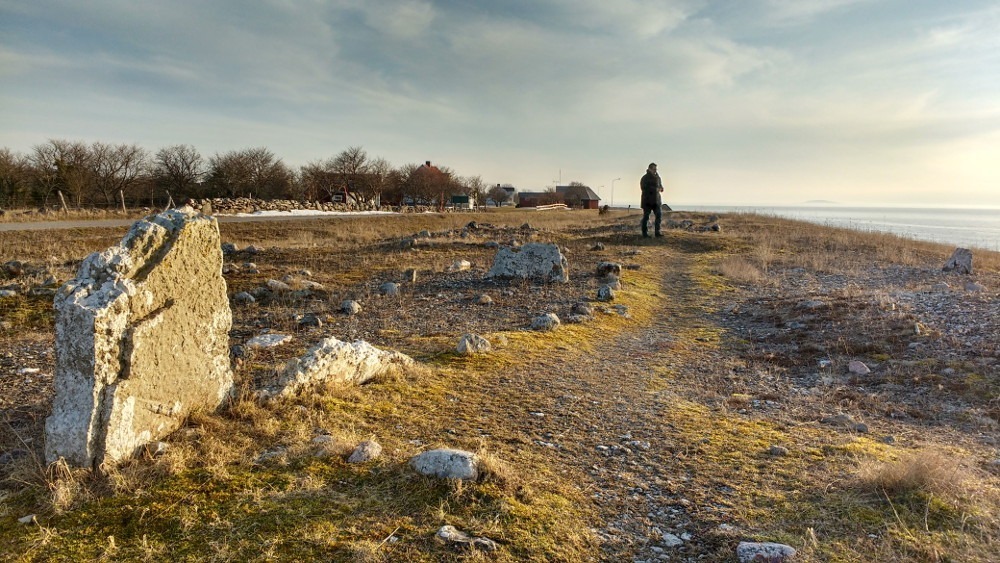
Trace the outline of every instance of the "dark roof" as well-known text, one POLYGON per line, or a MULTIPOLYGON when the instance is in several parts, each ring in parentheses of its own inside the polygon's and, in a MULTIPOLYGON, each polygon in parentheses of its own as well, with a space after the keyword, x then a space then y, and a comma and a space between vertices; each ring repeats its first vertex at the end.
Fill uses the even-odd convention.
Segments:
POLYGON ((590 187, 586 186, 571 185, 569 186, 557 186, 555 192, 566 195, 575 195, 582 200, 595 200, 599 202, 600 198, 590 187))

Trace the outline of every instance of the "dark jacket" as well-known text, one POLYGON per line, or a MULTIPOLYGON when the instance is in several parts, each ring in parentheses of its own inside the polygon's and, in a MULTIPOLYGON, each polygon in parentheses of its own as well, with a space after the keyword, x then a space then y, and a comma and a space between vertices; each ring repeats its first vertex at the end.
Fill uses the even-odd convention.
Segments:
POLYGON ((662 183, 658 173, 647 171, 640 181, 641 193, 641 206, 643 209, 647 208, 655 208, 659 206, 661 201, 660 190, 662 183))

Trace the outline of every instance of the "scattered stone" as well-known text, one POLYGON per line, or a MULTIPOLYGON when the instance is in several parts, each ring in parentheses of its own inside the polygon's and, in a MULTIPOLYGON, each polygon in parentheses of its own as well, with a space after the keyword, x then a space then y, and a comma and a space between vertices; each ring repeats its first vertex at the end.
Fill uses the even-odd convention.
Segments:
POLYGON ((684 544, 684 541, 679 537, 671 533, 663 533, 662 538, 663 544, 667 547, 671 548, 678 547, 684 544))
POLYGON ((26 367, 17 369, 17 375, 32 375, 40 373, 40 368, 26 367))
POLYGON ((277 293, 280 292, 286 292, 292 289, 287 283, 277 280, 273 279, 269 279, 266 283, 266 287, 272 291, 277 293))
POLYGON ((243 305, 255 303, 256 299, 249 293, 244 291, 236 294, 232 298, 234 303, 243 305))
POLYGON ((615 300, 615 290, 609 285, 604 285, 599 288, 597 292, 597 300, 603 302, 609 302, 615 300))
POLYGON ((478 466, 479 462, 478 457, 473 452, 451 449, 436 449, 421 453, 411 459, 410 464, 417 472, 423 475, 446 479, 474 480, 478 478, 479 472, 478 466))
POLYGON ((941 270, 947 272, 954 272, 960 274, 972 274, 973 270, 972 262, 973 258, 972 252, 968 249, 958 247, 954 250, 951 256, 941 270))
POLYGON ((22 262, 15 260, 11 260, 0 265, 0 268, 7 277, 12 278, 21 276, 24 272, 24 265, 22 262))
POLYGON ((601 242, 597 242, 591 247, 591 251, 601 251, 605 250, 605 244, 601 242))
POLYGON ((865 434, 869 433, 869 427, 864 423, 856 423, 853 428, 856 432, 860 433, 865 434))
POLYGON ((566 283, 569 279, 568 274, 568 267, 566 259, 555 244, 541 243, 528 243, 518 249, 508 247, 502 248, 496 254, 493 266, 486 275, 487 279, 496 278, 509 279, 513 278, 528 279, 540 279, 546 282, 566 283))
POLYGON ((297 322, 300 327, 310 327, 321 328, 323 325, 322 320, 314 313, 307 313, 305 314, 299 315, 295 318, 297 322))
POLYGON ((843 413, 841 413, 834 416, 821 418, 821 423, 835 426, 848 427, 854 427, 857 423, 852 417, 843 413))
POLYGON ((452 273, 457 272, 466 271, 471 269, 472 265, 468 260, 455 260, 447 269, 447 271, 452 273))
POLYGON ((19 294, 15 291, 10 289, 0 289, 0 298, 4 298, 13 297, 17 296, 19 294))
POLYGON ((299 286, 306 290, 311 291, 322 291, 326 288, 320 283, 310 280, 299 280, 299 286))
POLYGON ((569 314, 564 319, 566 323, 575 324, 582 324, 591 321, 593 316, 574 314, 569 314))
POLYGON ((362 442, 357 446, 348 459, 348 463, 363 463, 374 460, 381 456, 382 452, 382 448, 380 444, 373 440, 367 440, 362 442))
POLYGON ((42 287, 34 287, 28 290, 28 295, 36 297, 54 297, 56 294, 56 289, 52 288, 42 287))
POLYGON ((161 441, 157 441, 146 445, 146 450, 150 457, 157 458, 161 457, 167 453, 169 449, 169 444, 165 442, 161 441))
POLYGON ((477 300, 477 303, 481 305, 492 305, 495 301, 487 294, 481 294, 477 300))
POLYGON ((881 441, 886 444, 894 444, 896 441, 895 437, 891 435, 887 435, 882 438, 881 441))
POLYGON ((277 448, 263 452, 255 459, 255 464, 263 464, 269 461, 283 458, 286 454, 286 449, 283 447, 277 447, 277 448))
POLYGON ((414 238, 429 238, 431 237, 431 233, 427 230, 422 230, 416 234, 414 238))
POLYGON ((792 560, 796 553, 795 549, 787 545, 769 542, 758 543, 756 542, 740 542, 737 547, 737 556, 740 563, 782 563, 792 560))
POLYGON ((450 525, 445 525, 440 528, 435 536, 441 541, 447 543, 471 547, 485 551, 494 551, 498 549, 497 544, 492 540, 485 537, 478 537, 470 536, 450 525))
POLYGON ((938 293, 945 293, 949 291, 951 287, 948 283, 944 282, 940 282, 935 284, 931 286, 931 291, 938 293))
POLYGON ((256 264, 252 262, 245 262, 242 267, 243 273, 255 275, 260 273, 258 268, 256 264))
POLYGON ((635 271, 641 270, 641 266, 640 264, 636 264, 632 263, 634 264, 628 264, 624 266, 625 271, 626 270, 635 271))
POLYGON ((470 355, 488 352, 491 350, 491 345, 488 340, 477 334, 464 334, 457 345, 457 353, 465 355, 470 355))
POLYGON ((403 274, 403 281, 410 283, 416 283, 418 279, 417 269, 407 269, 403 274))
POLYGON ((382 295, 391 297, 398 296, 399 292, 399 287, 397 283, 391 282, 385 282, 380 286, 379 291, 382 295))
POLYGON ((973 282, 969 281, 964 285, 964 289, 969 292, 976 293, 983 292, 987 289, 983 285, 977 282, 973 282))
POLYGON ((293 336, 275 333, 269 333, 256 336, 246 341, 245 346, 248 348, 271 348, 279 346, 292 340, 293 336))
POLYGON ((589 303, 581 301, 574 303, 571 309, 571 314, 575 315, 586 316, 593 316, 594 312, 593 306, 589 303))
POLYGON ((216 220, 183 206, 136 222, 118 245, 86 257, 74 278, 60 289, 56 298, 56 367, 52 413, 45 423, 45 457, 50 463, 62 458, 72 465, 92 467, 111 465, 137 453, 145 444, 176 431, 193 410, 214 410, 229 397, 233 384, 228 347, 232 317, 222 271, 223 259, 216 220))
POLYGON ((326 382, 361 384, 392 369, 414 365, 412 358, 401 353, 381 350, 362 340, 349 343, 330 337, 317 344, 303 357, 290 360, 274 382, 258 390, 258 395, 266 398, 293 395, 304 389, 326 382))
POLYGON ((255 245, 250 245, 246 247, 245 252, 250 255, 254 255, 259 253, 263 251, 263 249, 255 245))
POLYGON ((560 321, 557 315, 553 313, 547 313, 533 319, 530 327, 532 330, 545 331, 551 331, 556 329, 560 325, 560 321))
POLYGON ((870 368, 864 363, 860 361, 856 360, 849 361, 848 368, 849 372, 856 375, 867 375, 871 373, 870 368))
POLYGON ((35 514, 32 514, 19 518, 18 517, 18 522, 26 525, 33 524, 37 524, 37 518, 35 514))
POLYGON ((496 241, 487 241, 482 244, 486 248, 492 248, 490 249, 498 248, 500 247, 500 243, 496 241))
POLYGON ((797 307, 801 309, 816 309, 824 307, 827 305, 826 302, 819 300, 808 300, 798 304, 797 307))
POLYGON ((349 315, 354 315, 359 314, 362 310, 360 304, 353 300, 344 300, 341 305, 341 311, 349 315))
POLYGON ((239 250, 235 244, 231 243, 221 243, 221 249, 224 255, 231 255, 237 253, 239 250))
POLYGON ((789 450, 785 447, 777 445, 772 445, 768 450, 768 454, 773 456, 780 457, 788 456, 789 450))
POLYGON ((602 277, 613 275, 620 278, 622 271, 622 265, 618 263, 602 261, 597 264, 596 271, 597 276, 602 277))

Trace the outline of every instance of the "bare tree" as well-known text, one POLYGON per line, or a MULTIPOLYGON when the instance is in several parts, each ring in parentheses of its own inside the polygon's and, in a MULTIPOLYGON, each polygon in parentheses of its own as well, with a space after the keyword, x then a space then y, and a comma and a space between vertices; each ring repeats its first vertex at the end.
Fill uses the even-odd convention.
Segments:
POLYGON ((392 180, 392 167, 388 160, 379 157, 369 160, 366 167, 366 172, 360 179, 361 197, 368 206, 377 207, 381 206, 381 201, 383 193, 390 188, 392 180))
POLYGON ((201 183, 206 174, 205 163, 201 155, 193 146, 181 144, 160 149, 156 154, 153 167, 153 175, 158 186, 174 194, 179 198, 194 197, 198 195, 201 183))
POLYGON ((119 192, 130 193, 134 187, 138 185, 141 178, 148 168, 148 153, 142 148, 134 144, 111 145, 96 142, 91 145, 91 164, 95 189, 104 197, 104 202, 110 206, 114 206, 119 192))
POLYGON ((287 196, 294 176, 284 163, 266 148, 258 147, 214 155, 209 161, 210 170, 208 180, 214 194, 229 197, 243 197, 253 195, 264 198, 287 196))
POLYGON ((486 187, 485 183, 480 176, 466 177, 461 179, 462 192, 470 196, 473 207, 477 207, 486 201, 486 187))
POLYGON ((85 143, 51 139, 45 143, 34 147, 30 159, 34 174, 34 183, 41 196, 44 205, 48 205, 50 196, 56 191, 61 191, 80 207, 86 191, 92 186, 90 156, 90 152, 85 143))
POLYGON ((511 199, 512 193, 499 184, 490 189, 486 195, 489 199, 493 201, 496 207, 501 207, 503 203, 505 203, 511 199))
POLYGON ((0 149, 0 207, 18 207, 25 206, 29 201, 31 194, 31 165, 26 156, 18 153, 14 153, 5 147, 0 149))

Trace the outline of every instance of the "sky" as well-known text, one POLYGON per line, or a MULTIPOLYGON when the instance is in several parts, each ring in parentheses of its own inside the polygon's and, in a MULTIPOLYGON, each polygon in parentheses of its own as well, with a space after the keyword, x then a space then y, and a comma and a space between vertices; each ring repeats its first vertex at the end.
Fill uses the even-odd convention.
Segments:
POLYGON ((480 3, 455 0, 272 0, 268 1, 0 0, 0 146, 24 153, 49 139, 136 143, 152 151, 175 144, 192 144, 205 156, 264 145, 294 168, 357 146, 398 166, 429 161, 462 175, 536 191, 577 180, 593 187, 606 203, 637 204, 639 180, 650 162, 657 162, 670 205, 794 205, 819 199, 852 205, 1000 206, 1000 3, 992 0, 498 0, 480 3))

